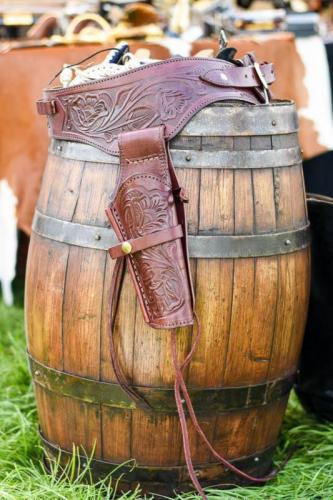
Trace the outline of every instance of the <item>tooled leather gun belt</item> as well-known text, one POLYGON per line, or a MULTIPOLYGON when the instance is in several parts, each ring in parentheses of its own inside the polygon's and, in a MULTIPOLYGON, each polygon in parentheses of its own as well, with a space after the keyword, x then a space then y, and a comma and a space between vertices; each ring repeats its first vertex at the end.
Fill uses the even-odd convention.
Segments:
POLYGON ((165 139, 169 140, 177 134, 196 112, 213 102, 233 99, 254 104, 265 101, 262 80, 271 84, 275 79, 273 65, 253 63, 249 56, 245 56, 245 62, 250 65, 236 66, 228 62, 215 59, 185 58, 173 59, 140 67, 107 79, 66 88, 50 88, 44 91, 44 97, 37 102, 38 113, 49 115, 50 134, 55 138, 88 143, 110 154, 119 154, 118 135, 122 132, 142 129, 165 124, 165 139))
POLYGON ((234 100, 254 104, 267 102, 267 85, 275 81, 272 64, 259 65, 252 55, 248 55, 236 64, 216 59, 178 58, 147 65, 107 79, 63 89, 49 88, 37 105, 39 113, 48 115, 50 135, 55 138, 90 144, 108 153, 120 155, 120 168, 116 187, 106 213, 120 243, 109 250, 111 257, 116 260, 110 289, 110 353, 117 380, 127 394, 145 408, 150 406, 128 383, 117 358, 113 338, 116 315, 126 264, 131 275, 145 321, 153 328, 171 329, 172 356, 175 372, 174 393, 181 426, 185 459, 192 482, 202 497, 206 497, 193 468, 184 405, 197 432, 218 461, 243 478, 255 482, 265 482, 276 475, 276 471, 263 478, 255 478, 241 471, 215 451, 198 423, 184 379, 184 370, 189 365, 200 337, 200 323, 196 314, 187 247, 187 228, 184 207, 187 198, 177 179, 168 150, 168 141, 176 135, 196 112, 211 103, 223 100, 234 100), (178 361, 176 342, 176 328, 193 324, 197 324, 197 332, 191 349, 183 362, 178 361))

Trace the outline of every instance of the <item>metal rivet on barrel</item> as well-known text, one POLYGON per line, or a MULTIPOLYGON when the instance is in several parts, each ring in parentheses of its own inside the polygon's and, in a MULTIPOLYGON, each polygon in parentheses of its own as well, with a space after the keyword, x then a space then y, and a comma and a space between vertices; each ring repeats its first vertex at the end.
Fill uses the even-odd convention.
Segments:
POLYGON ((95 240, 98 241, 102 238, 101 237, 98 233, 95 235, 95 240))
POLYGON ((274 120, 270 123, 272 123, 272 126, 276 126, 276 121, 274 120))
POLYGON ((291 240, 290 239, 286 239, 284 243, 285 243, 286 247, 287 246, 291 245, 291 240))
POLYGON ((189 155, 187 155, 185 159, 187 160, 185 161, 191 161, 191 156, 189 155))
POLYGON ((132 250, 132 244, 131 246, 130 242, 126 241, 122 243, 121 248, 122 252, 125 254, 130 254, 132 250))

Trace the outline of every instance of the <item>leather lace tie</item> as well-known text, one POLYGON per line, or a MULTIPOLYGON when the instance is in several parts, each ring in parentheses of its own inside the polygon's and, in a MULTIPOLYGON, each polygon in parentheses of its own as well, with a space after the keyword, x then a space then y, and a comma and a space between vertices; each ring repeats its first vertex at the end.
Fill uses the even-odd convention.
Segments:
MULTIPOLYGON (((188 414, 196 431, 215 458, 224 466, 237 475, 250 482, 262 484, 274 478, 285 465, 290 458, 293 451, 289 453, 287 457, 279 467, 266 476, 260 477, 255 477, 244 472, 238 468, 216 451, 208 439, 198 421, 192 404, 184 378, 184 371, 188 366, 192 359, 200 339, 201 335, 201 328, 199 318, 194 310, 195 321, 197 326, 197 331, 190 350, 182 363, 179 363, 177 352, 177 333, 176 329, 171 329, 171 347, 172 357, 175 373, 174 392, 176 405, 180 423, 183 445, 184 455, 190 478, 196 489, 203 499, 207 500, 206 495, 197 477, 193 463, 191 454, 189 434, 184 405, 186 404, 188 414)), ((113 368, 118 382, 122 388, 130 397, 136 401, 139 407, 150 411, 152 408, 142 395, 138 394, 129 384, 119 363, 115 349, 113 336, 115 323, 115 318, 119 301, 126 260, 124 259, 117 259, 113 273, 110 294, 110 306, 111 310, 110 327, 110 351, 113 368)))

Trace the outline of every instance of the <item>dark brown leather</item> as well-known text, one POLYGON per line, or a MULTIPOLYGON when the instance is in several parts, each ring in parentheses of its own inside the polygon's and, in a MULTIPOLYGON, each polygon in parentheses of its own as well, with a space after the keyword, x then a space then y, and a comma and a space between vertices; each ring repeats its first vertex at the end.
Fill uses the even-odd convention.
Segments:
MULTIPOLYGON (((155 328, 173 328, 193 324, 193 304, 189 271, 187 267, 187 258, 180 238, 185 228, 180 233, 178 226, 185 222, 184 216, 180 221, 178 215, 183 202, 177 194, 178 189, 165 146, 164 126, 138 131, 121 133, 119 137, 120 159, 120 170, 117 185, 107 215, 120 241, 126 241, 135 245, 135 240, 143 242, 143 250, 129 253, 126 257, 128 266, 136 289, 145 321, 155 328), (156 244, 153 234, 164 231, 168 241, 156 244)), ((109 252, 117 254, 118 246, 109 252)))
POLYGON ((40 16, 30 29, 27 31, 26 35, 29 40, 41 40, 42 38, 49 37, 54 33, 59 24, 60 19, 58 14, 47 13, 40 16))
POLYGON ((130 386, 119 362, 114 342, 113 334, 121 290, 126 267, 125 264, 125 259, 118 259, 115 264, 112 276, 110 287, 109 303, 110 309, 109 337, 110 343, 109 345, 110 349, 110 355, 112 364, 118 383, 127 394, 140 406, 146 409, 150 408, 150 406, 143 396, 130 386))
MULTIPOLYGON (((265 101, 261 83, 257 71, 252 63, 245 62, 246 67, 239 68, 232 63, 215 59, 185 58, 176 58, 143 66, 101 81, 65 88, 47 89, 38 104, 38 111, 49 116, 50 133, 52 137, 90 144, 108 153, 119 154, 118 145, 118 133, 162 125, 165 125, 165 138, 169 139, 175 136, 195 113, 212 102, 231 99, 244 101, 253 104, 265 101)), ((275 79, 272 64, 261 64, 259 68, 269 84, 275 79)))
MULTIPOLYGON (((245 88, 256 87, 258 86, 258 75, 252 66, 239 67, 235 66, 225 71, 221 71, 220 69, 212 69, 200 77, 203 80, 218 86, 227 87, 245 88)), ((275 79, 273 65, 271 64, 261 65, 261 72, 267 83, 267 84, 271 84, 275 79)))
MULTIPOLYGON (((11 44, 16 42, 10 42, 0 43, 0 69, 1 79, 0 102, 1 115, 0 126, 0 179, 6 178, 17 200, 16 213, 18 227, 27 234, 31 234, 31 224, 41 184, 41 180, 48 153, 48 135, 44 117, 37 114, 35 102, 42 95, 43 87, 64 64, 75 64, 102 47, 93 45, 46 47, 44 39, 44 48, 27 48, 14 50, 11 44), (8 53, 1 53, 1 48, 8 43, 8 53)), ((149 50, 152 58, 162 59, 170 56, 169 51, 163 46, 142 41, 134 41, 129 43, 130 49, 133 53, 140 48, 145 48, 149 50)), ((97 58, 96 62, 101 62, 105 54, 97 58)), ((30 45, 37 41, 29 41, 30 45)))

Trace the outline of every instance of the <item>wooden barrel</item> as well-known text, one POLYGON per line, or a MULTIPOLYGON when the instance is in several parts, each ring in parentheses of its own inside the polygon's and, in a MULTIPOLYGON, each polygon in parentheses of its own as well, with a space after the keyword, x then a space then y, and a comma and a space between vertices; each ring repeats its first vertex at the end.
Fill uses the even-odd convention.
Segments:
MULTIPOLYGON (((181 183, 189 194, 187 209, 190 251, 198 314, 202 325, 202 338, 186 375, 191 397, 203 428, 217 450, 246 472, 261 476, 271 468, 272 457, 283 418, 301 347, 308 300, 309 282, 309 235, 295 109, 292 103, 278 102, 272 105, 253 106, 219 103, 201 110, 170 144, 171 154, 181 183)), ((164 492, 192 489, 183 455, 180 427, 173 395, 174 374, 170 352, 170 336, 168 332, 149 328, 144 322, 129 275, 125 277, 117 320, 115 339, 118 355, 128 379, 153 407, 151 411, 140 409, 117 385, 109 356, 108 297, 114 263, 105 251, 117 240, 103 213, 116 182, 118 159, 90 146, 63 141, 52 141, 33 226, 26 279, 26 321, 30 362, 34 380, 42 440, 49 456, 57 456, 60 448, 63 464, 71 458, 74 442, 83 457, 92 455, 91 466, 94 476, 99 477, 117 467, 114 477, 124 474, 123 484, 130 488, 139 482, 145 491, 164 492)), ((192 454, 198 476, 204 485, 238 480, 215 461, 189 424, 192 454)), ((178 330, 178 350, 183 355, 188 352, 192 338, 191 327, 178 330)))

